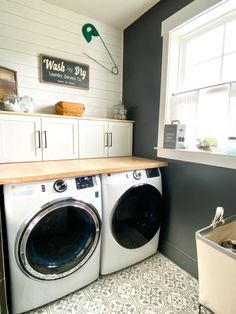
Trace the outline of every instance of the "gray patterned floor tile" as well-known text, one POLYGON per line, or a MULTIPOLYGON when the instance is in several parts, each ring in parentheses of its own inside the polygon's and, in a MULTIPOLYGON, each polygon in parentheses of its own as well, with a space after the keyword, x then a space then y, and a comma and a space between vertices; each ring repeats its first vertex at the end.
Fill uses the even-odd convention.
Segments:
MULTIPOLYGON (((198 314, 198 281, 192 277, 177 266, 161 254, 158 253, 153 256, 133 266, 113 274, 105 276, 101 276, 98 280, 87 286, 56 301, 37 309, 27 312, 27 314, 198 314)), ((206 314, 210 313, 203 308, 200 314, 206 314)))

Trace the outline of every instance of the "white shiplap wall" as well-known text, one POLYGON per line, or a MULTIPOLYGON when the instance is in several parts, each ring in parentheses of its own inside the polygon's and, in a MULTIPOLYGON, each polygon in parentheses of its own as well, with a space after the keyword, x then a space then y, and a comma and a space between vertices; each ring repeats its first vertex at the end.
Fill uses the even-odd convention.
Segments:
POLYGON ((45 113, 54 113, 54 104, 59 101, 83 102, 86 108, 85 116, 105 117, 112 117, 112 112, 113 106, 121 100, 122 76, 123 35, 121 31, 89 18, 39 0, 0 0, 0 66, 4 66, 16 70, 17 72, 19 96, 28 95, 34 99, 35 107, 35 111, 45 113), (60 58, 82 63, 88 64, 90 68, 90 89, 86 90, 62 86, 40 83, 40 65, 39 54, 45 54, 60 58), (94 37, 89 44, 84 38, 81 31, 82 27, 85 23, 92 23, 97 29, 104 40, 114 59, 119 69, 119 75, 115 76, 85 56, 84 52, 98 60, 106 66, 112 68, 112 63, 103 45, 98 37, 94 37))

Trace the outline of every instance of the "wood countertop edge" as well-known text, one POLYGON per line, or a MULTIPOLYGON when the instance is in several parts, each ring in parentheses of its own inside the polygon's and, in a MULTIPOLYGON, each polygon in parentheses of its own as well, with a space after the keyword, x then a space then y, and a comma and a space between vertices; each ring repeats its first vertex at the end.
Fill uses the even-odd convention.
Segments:
POLYGON ((105 173, 114 173, 158 167, 159 168, 168 166, 167 162, 137 157, 115 157, 113 158, 101 158, 91 159, 71 160, 39 162, 23 163, 0 164, 0 185, 7 184, 20 183, 54 179, 74 177, 78 176, 95 175, 105 173))
POLYGON ((120 119, 108 118, 98 117, 80 116, 82 117, 76 116, 62 115, 50 113, 31 112, 20 112, 6 111, 0 110, 0 114, 9 115, 28 116, 40 117, 49 118, 63 118, 68 119, 87 120, 91 120, 98 121, 96 120, 103 121, 120 122, 131 123, 135 123, 135 121, 134 120, 120 119))

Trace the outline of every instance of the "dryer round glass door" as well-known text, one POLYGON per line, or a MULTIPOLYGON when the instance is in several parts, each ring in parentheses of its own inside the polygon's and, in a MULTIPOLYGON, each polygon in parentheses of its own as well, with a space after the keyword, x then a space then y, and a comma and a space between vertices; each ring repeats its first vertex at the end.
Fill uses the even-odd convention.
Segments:
POLYGON ((133 249, 141 247, 150 241, 156 234, 160 227, 161 216, 163 204, 160 192, 154 187, 148 184, 134 186, 126 191, 120 198, 115 207, 112 222, 112 232, 115 239, 121 246, 129 249, 133 249))
POLYGON ((29 275, 36 278, 44 280, 51 280, 64 277, 79 269, 89 258, 93 253, 98 243, 100 236, 101 222, 98 214, 95 208, 83 202, 69 198, 64 198, 53 202, 49 203, 44 206, 41 211, 28 222, 19 241, 18 250, 18 255, 20 263, 24 270, 29 275))

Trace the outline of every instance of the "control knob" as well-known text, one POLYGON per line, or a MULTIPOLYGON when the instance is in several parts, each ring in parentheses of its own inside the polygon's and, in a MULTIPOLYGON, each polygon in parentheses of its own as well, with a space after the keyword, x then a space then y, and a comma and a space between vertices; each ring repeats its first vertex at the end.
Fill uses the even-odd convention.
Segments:
POLYGON ((56 192, 62 193, 63 192, 67 189, 67 185, 66 181, 65 181, 61 179, 56 181, 55 182, 53 186, 56 192))
POLYGON ((137 170, 136 169, 133 173, 133 175, 134 179, 139 180, 141 179, 141 172, 137 170))

